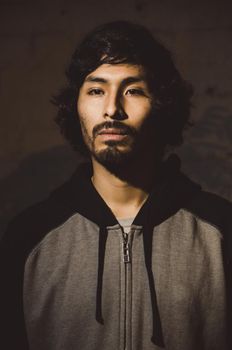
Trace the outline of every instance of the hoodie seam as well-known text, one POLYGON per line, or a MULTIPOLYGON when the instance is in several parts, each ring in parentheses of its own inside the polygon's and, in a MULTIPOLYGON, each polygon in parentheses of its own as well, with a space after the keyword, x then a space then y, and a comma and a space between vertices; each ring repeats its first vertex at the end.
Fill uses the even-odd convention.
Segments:
MULTIPOLYGON (((48 232, 47 232, 45 236, 43 236, 42 240, 40 240, 37 244, 30 252, 27 259, 30 257, 33 257, 38 251, 43 244, 47 242, 45 241, 48 240, 52 234, 56 234, 57 232, 58 231, 65 227, 65 225, 69 222, 76 216, 77 216, 81 217, 85 219, 84 215, 83 217, 80 213, 76 213, 74 214, 67 219, 69 220, 67 220, 60 225, 56 227, 48 232)), ((86 219, 87 221, 91 222, 95 225, 98 226, 97 224, 88 219, 86 219)))
POLYGON ((215 228, 220 236, 221 239, 223 239, 223 235, 221 231, 221 228, 215 224, 214 224, 207 220, 196 214, 192 211, 186 208, 182 208, 182 210, 191 214, 195 218, 202 222, 207 224, 212 227, 215 228))

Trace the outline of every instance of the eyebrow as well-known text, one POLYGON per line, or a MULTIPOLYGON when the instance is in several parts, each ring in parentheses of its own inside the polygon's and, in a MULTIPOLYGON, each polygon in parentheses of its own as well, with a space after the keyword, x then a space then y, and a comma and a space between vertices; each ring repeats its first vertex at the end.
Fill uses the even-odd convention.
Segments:
MULTIPOLYGON (((123 78, 122 84, 125 85, 132 83, 141 82, 145 82, 145 77, 142 75, 138 75, 140 76, 130 76, 124 79, 123 78)), ((106 84, 110 81, 106 79, 101 77, 93 76, 89 75, 85 80, 85 82, 94 82, 106 84)))

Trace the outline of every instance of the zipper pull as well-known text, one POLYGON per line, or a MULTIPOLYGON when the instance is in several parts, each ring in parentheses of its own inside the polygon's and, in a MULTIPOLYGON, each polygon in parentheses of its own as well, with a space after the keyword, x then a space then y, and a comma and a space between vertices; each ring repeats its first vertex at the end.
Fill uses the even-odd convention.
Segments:
POLYGON ((123 250, 123 261, 126 265, 126 263, 130 263, 131 261, 130 250, 130 246, 128 240, 128 235, 126 232, 123 236, 123 245, 122 243, 123 247, 122 246, 123 250))

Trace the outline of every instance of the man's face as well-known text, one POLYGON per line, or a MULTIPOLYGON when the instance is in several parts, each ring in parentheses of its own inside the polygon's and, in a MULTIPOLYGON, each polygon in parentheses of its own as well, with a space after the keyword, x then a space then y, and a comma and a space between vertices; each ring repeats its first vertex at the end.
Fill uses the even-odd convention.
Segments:
POLYGON ((86 77, 80 90, 77 102, 77 107, 84 140, 92 156, 102 164, 109 163, 119 163, 130 158, 130 156, 137 154, 139 149, 144 149, 144 145, 148 144, 149 124, 148 120, 151 115, 153 100, 149 90, 144 70, 141 66, 128 64, 116 64, 118 65, 103 64, 86 77))

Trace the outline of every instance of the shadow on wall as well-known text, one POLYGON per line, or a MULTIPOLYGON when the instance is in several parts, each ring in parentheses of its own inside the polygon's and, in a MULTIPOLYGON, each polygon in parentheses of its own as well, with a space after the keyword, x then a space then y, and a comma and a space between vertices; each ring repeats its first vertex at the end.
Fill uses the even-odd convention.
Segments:
POLYGON ((182 159, 183 171, 192 179, 200 183, 205 190, 218 194, 227 199, 232 200, 231 173, 232 175, 232 112, 221 106, 210 106, 204 113, 197 124, 185 138, 185 143, 178 153, 182 159))
MULTIPOLYGON (((231 178, 232 170, 232 115, 227 109, 217 106, 213 106, 206 110, 199 123, 193 128, 186 138, 185 144, 178 152, 183 161, 183 171, 192 179, 200 183, 204 189, 216 193, 225 198, 232 200, 231 178)), ((55 188, 64 182, 72 173, 83 158, 72 152, 68 146, 58 146, 41 153, 33 154, 25 159, 12 174, 0 181, 0 190, 3 205, 0 208, 0 231, 3 232, 8 221, 19 212, 30 205, 43 199, 55 188)))

